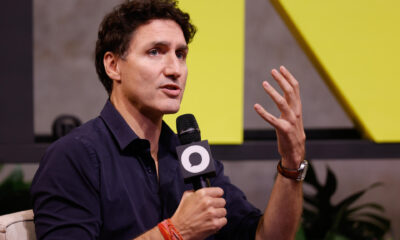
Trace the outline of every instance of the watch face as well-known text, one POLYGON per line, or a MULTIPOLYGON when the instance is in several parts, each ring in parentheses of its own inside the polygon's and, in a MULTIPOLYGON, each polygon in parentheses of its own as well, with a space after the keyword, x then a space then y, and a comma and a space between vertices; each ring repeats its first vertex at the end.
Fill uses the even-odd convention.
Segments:
POLYGON ((299 169, 300 175, 299 173, 299 178, 296 180, 300 181, 303 181, 305 179, 307 172, 308 168, 308 164, 307 160, 304 160, 301 164, 299 169))

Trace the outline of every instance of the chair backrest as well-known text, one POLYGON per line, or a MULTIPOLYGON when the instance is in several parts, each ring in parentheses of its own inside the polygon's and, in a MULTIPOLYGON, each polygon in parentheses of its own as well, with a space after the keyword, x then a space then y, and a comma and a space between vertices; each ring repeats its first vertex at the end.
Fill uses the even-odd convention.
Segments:
POLYGON ((5 215, 0 216, 0 240, 36 240, 34 221, 34 215, 32 210, 27 210, 25 211, 17 212, 5 215))

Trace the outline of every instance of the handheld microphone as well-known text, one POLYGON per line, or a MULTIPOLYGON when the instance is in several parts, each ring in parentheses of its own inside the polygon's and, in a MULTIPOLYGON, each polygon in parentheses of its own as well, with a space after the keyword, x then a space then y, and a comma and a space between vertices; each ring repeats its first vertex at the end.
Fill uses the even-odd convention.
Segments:
POLYGON ((195 190, 205 187, 211 187, 209 177, 215 177, 215 166, 207 140, 201 141, 201 137, 199 128, 195 118, 192 114, 185 114, 178 117, 176 121, 178 136, 182 145, 177 147, 177 152, 180 163, 181 172, 184 178, 184 183, 192 183, 195 190))

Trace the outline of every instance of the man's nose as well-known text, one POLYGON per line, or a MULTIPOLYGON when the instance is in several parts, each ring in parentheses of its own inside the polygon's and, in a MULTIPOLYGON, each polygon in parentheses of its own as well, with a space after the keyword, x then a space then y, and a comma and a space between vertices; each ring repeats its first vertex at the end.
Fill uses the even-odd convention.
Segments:
POLYGON ((165 57, 167 58, 166 61, 165 65, 164 74, 168 77, 174 80, 175 80, 180 77, 181 73, 181 63, 179 58, 174 54, 169 54, 165 57))

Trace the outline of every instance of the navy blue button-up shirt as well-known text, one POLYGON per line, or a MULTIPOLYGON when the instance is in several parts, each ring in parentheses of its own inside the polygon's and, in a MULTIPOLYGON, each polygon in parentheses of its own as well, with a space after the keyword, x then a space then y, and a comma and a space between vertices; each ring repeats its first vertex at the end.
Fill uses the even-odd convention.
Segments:
MULTIPOLYGON (((192 189, 192 185, 185 185, 179 169, 179 164, 176 153, 176 148, 179 144, 179 140, 167 125, 163 123, 159 144, 158 160, 159 166, 159 178, 158 180, 154 161, 150 154, 150 145, 148 141, 140 138, 135 134, 112 104, 108 100, 100 116, 88 122, 54 143, 47 149, 32 183, 31 191, 35 216, 35 226, 38 239, 132 239, 154 227, 164 219, 171 217, 177 208, 184 191, 192 189)), ((225 193, 228 224, 215 235, 207 239, 254 239, 255 231, 261 215, 260 211, 247 202, 243 193, 230 183, 229 179, 223 174, 223 166, 221 162, 215 161, 217 176, 211 180, 211 185, 223 188, 225 193)))

